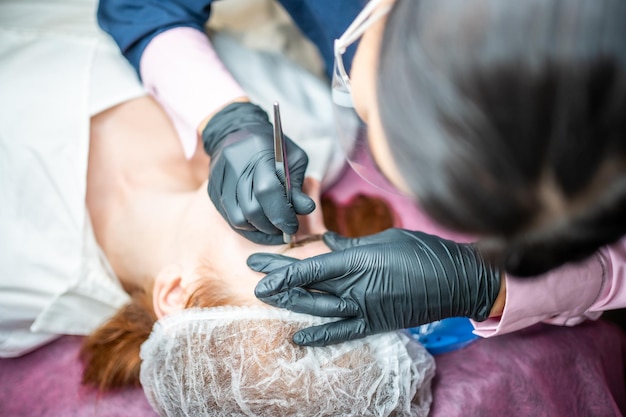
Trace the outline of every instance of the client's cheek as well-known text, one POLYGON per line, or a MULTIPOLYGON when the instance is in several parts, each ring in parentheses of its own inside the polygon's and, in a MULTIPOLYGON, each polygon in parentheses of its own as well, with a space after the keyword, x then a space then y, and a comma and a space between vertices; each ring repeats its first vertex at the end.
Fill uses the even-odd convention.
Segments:
POLYGON ((265 275, 265 274, 253 271, 248 268, 248 271, 244 274, 233 277, 226 274, 221 277, 221 281, 225 290, 226 288, 228 292, 233 295, 233 302, 228 305, 237 306, 258 306, 267 307, 267 305, 261 301, 255 296, 254 291, 257 284, 265 275))

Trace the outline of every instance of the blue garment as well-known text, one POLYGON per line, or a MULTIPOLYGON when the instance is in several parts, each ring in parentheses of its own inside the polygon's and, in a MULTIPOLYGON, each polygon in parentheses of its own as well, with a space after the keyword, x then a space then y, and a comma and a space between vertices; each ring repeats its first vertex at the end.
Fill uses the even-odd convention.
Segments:
MULTIPOLYGON (((125 56, 139 73, 139 65, 143 51, 153 37, 169 29, 176 27, 191 27, 202 31, 205 23, 210 15, 212 0, 100 0, 98 12, 98 22, 101 28, 112 36, 125 56)), ((324 61, 327 75, 331 77, 333 62, 333 41, 342 34, 365 4, 367 0, 279 0, 282 5, 303 33, 307 37, 316 45, 324 61)), ((349 70, 355 48, 350 48, 344 55, 344 63, 349 70)))

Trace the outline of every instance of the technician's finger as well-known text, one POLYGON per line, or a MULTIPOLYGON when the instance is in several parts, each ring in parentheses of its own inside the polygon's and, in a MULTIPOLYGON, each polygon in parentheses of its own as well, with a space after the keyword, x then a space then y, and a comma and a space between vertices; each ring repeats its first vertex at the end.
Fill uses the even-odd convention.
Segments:
POLYGON ((256 253, 251 255, 247 259, 247 265, 253 270, 258 272, 269 273, 298 261, 298 259, 285 256, 284 255, 268 253, 256 253))
POLYGON ((348 273, 351 267, 346 260, 343 252, 331 252, 295 262, 285 268, 270 274, 265 277, 257 284, 255 292, 258 297, 264 297, 296 287, 305 287, 318 282, 342 276, 348 273))
POLYGON ((302 288, 295 288, 284 292, 278 293, 269 297, 264 298, 260 298, 260 300, 275 307, 288 309, 295 312, 325 317, 353 317, 358 313, 359 309, 357 304, 350 300, 345 300, 334 295, 308 291, 302 288))
POLYGON ((249 223, 241 209, 238 202, 238 197, 239 191, 235 188, 235 184, 233 184, 232 188, 225 184, 221 184, 222 189, 217 189, 210 186, 209 191, 210 195, 216 192, 219 196, 219 201, 222 208, 220 211, 223 215, 225 213, 229 223, 235 230, 248 231, 254 231, 258 230, 249 223))
POLYGON ((273 165, 267 164, 260 164, 255 168, 254 179, 254 193, 263 211, 265 216, 274 225, 272 226, 288 234, 296 234, 298 227, 298 221, 294 210, 287 198, 285 190, 274 169, 273 165))
POLYGON ((241 180, 237 183, 236 194, 237 202, 243 215, 248 223, 257 230, 266 234, 274 234, 281 233, 267 217, 261 202, 257 199, 257 195, 253 189, 254 185, 251 179, 241 180))
POLYGON ((315 203, 308 195, 298 188, 294 188, 292 191, 292 204, 296 213, 302 215, 306 215, 311 213, 315 209, 316 205, 315 203))
POLYGON ((361 319, 347 319, 331 323, 307 328, 299 331, 294 334, 292 338, 293 342, 299 345, 304 346, 320 347, 365 337, 366 335, 365 328, 366 330, 365 322, 361 319))
POLYGON ((359 246, 378 243, 385 243, 391 240, 384 232, 372 235, 355 238, 350 238, 342 236, 334 232, 329 231, 329 232, 324 233, 323 238, 324 242, 334 251, 343 250, 359 246))
POLYGON ((237 204, 236 195, 234 192, 230 193, 224 193, 224 184, 213 183, 213 180, 209 180, 208 188, 208 192, 211 200, 219 212, 223 215, 234 230, 241 231, 256 231, 247 221, 243 215, 237 204))
POLYGON ((283 234, 278 231, 276 234, 267 234, 257 231, 237 231, 247 239, 255 243, 263 245, 279 245, 284 244, 283 238, 283 234))
POLYGON ((334 232, 325 232, 323 235, 323 240, 327 246, 334 251, 346 249, 355 246, 352 242, 353 239, 342 236, 334 232))

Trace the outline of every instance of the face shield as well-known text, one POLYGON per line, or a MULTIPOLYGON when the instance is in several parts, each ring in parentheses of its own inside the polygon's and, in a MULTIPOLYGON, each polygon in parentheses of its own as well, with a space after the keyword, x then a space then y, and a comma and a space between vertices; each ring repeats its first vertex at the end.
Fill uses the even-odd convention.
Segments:
POLYGON ((381 0, 371 0, 339 39, 335 39, 334 48, 335 60, 331 86, 334 117, 338 141, 349 165, 361 178, 378 189, 394 194, 402 194, 385 176, 377 165, 370 148, 367 125, 361 119, 356 112, 353 101, 350 79, 343 62, 343 55, 349 46, 356 42, 371 25, 388 13, 391 8, 391 4, 383 5, 381 0))

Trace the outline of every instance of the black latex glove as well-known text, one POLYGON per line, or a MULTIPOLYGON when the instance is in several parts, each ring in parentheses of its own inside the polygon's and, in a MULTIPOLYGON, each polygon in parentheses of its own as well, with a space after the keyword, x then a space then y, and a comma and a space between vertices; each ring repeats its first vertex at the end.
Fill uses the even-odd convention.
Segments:
POLYGON ((333 233, 325 233, 324 240, 333 252, 302 260, 298 260, 280 255, 260 253, 251 255, 247 263, 253 270, 268 273, 256 286, 255 293, 258 298, 271 305, 313 315, 344 318, 339 321, 304 329, 294 334, 293 341, 298 345, 321 346, 359 338, 378 333, 412 327, 451 317, 462 316, 481 321, 487 318, 500 289, 500 275, 497 269, 486 264, 472 244, 459 244, 428 234, 400 229, 390 229, 381 233, 362 238, 348 239, 333 233))
POLYGON ((274 154, 273 127, 264 111, 258 106, 248 102, 229 105, 214 115, 203 130, 202 137, 205 150, 211 157, 208 193, 214 205, 235 231, 257 244, 283 244, 282 233, 295 234, 298 228, 297 214, 308 214, 314 210, 316 204, 302 190, 305 172, 308 164, 308 158, 305 152, 286 136, 287 156, 292 189, 292 206, 288 202, 283 184, 284 178, 279 178, 276 172, 274 154))

